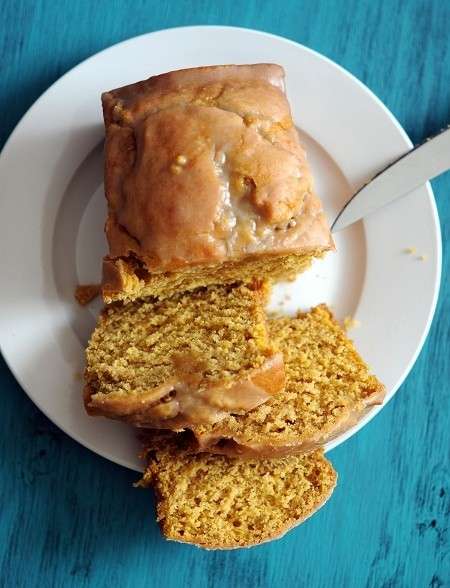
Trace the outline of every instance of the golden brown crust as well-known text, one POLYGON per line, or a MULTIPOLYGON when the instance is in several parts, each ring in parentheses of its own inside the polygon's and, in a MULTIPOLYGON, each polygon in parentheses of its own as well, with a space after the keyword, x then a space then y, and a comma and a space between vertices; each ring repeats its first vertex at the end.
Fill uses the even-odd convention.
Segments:
POLYGON ((237 436, 226 437, 230 432, 218 430, 211 436, 197 433, 193 446, 198 451, 205 451, 217 454, 247 458, 267 458, 306 454, 321 448, 339 436, 344 434, 356 425, 369 411, 374 406, 382 404, 386 393, 384 385, 380 384, 378 388, 373 391, 358 407, 350 411, 335 422, 307 439, 294 439, 285 444, 268 441, 257 443, 252 443, 237 436))
POLYGON ((229 414, 242 414, 260 405, 282 389, 285 381, 283 359, 281 353, 275 353, 258 368, 252 371, 245 380, 225 385, 215 384, 199 392, 191 389, 184 381, 174 378, 145 394, 138 394, 131 392, 126 395, 111 393, 98 393, 88 382, 84 390, 84 399, 86 411, 92 416, 103 416, 128 422, 134 426, 178 430, 200 423, 216 423, 229 414), (170 399, 170 392, 177 390, 177 396, 170 399))
POLYGON ((119 259, 115 260, 108 257, 103 258, 102 273, 102 290, 104 298, 113 296, 123 290, 127 289, 127 278, 129 275, 131 280, 134 275, 134 272, 128 272, 127 265, 123 260, 119 259))
POLYGON ((280 66, 266 64, 248 66, 217 66, 172 72, 105 93, 102 97, 106 130, 105 188, 109 209, 106 231, 110 249, 104 268, 104 285, 106 297, 123 287, 123 277, 130 275, 139 281, 139 265, 147 272, 160 273, 254 256, 307 252, 334 248, 319 199, 314 194, 310 172, 292 120, 288 103, 283 90, 284 72, 280 66))

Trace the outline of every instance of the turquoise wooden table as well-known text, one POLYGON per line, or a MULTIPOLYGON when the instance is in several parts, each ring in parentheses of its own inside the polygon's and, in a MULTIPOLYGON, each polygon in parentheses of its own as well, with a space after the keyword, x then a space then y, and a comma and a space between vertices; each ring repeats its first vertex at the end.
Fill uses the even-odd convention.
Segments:
MULTIPOLYGON (((332 500, 313 518, 278 542, 236 552, 208 552, 162 540, 154 520, 151 493, 130 488, 137 475, 90 453, 53 426, 26 397, 4 364, 0 366, 1 405, 0 418, 0 585, 7 587, 158 586, 227 587, 235 588, 288 586, 318 588, 450 587, 449 521, 450 515, 450 478, 449 473, 450 417, 450 173, 434 182, 444 241, 443 279, 438 307, 427 343, 410 375, 390 404, 364 430, 330 454, 341 480, 332 500)), ((4 0, 0 4, 0 141, 2 145, 24 112, 49 85, 78 62, 109 45, 138 34, 171 26, 193 24, 226 24, 260 29, 283 35, 315 49, 339 63, 367 84, 395 114, 415 142, 450 122, 450 3, 444 0, 398 1, 357 0, 341 1, 210 1, 146 2, 142 0, 100 1, 95 2, 4 0)))

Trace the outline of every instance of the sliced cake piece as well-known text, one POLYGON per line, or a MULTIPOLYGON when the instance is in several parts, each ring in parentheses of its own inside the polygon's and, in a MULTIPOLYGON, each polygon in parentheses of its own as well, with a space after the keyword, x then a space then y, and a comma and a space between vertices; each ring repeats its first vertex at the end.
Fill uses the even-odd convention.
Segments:
POLYGON ((219 286, 201 289, 162 300, 149 299, 123 305, 115 304, 105 308, 91 337, 86 351, 87 365, 85 372, 85 405, 88 413, 127 421, 138 426, 167 428, 176 430, 202 423, 215 423, 231 413, 242 414, 260 405, 282 389, 285 381, 282 355, 270 342, 264 310, 264 304, 267 292, 266 286, 256 284, 252 286, 219 286))
POLYGON ((157 517, 165 536, 169 539, 193 544, 210 549, 228 549, 252 546, 278 537, 302 522, 322 506, 332 493, 336 483, 336 472, 320 450, 305 456, 293 456, 269 459, 244 460, 239 458, 207 454, 192 454, 184 448, 182 433, 170 439, 163 437, 159 441, 157 436, 146 452, 148 463, 141 485, 154 486, 157 498, 157 517))
POLYGON ((356 424, 372 405, 382 403, 385 392, 384 387, 370 371, 341 327, 324 304, 294 318, 279 318, 271 320, 270 329, 273 341, 283 351, 287 380, 285 390, 263 405, 244 415, 231 415, 212 426, 197 426, 193 428, 199 450, 204 450, 231 455, 266 456, 283 455, 308 452, 323 445, 356 424))
POLYGON ((103 266, 103 294, 105 301, 130 300, 149 295, 161 297, 207 285, 249 281, 256 276, 277 279, 305 270, 313 260, 334 247, 321 203, 315 194, 309 166, 298 138, 284 89, 284 71, 280 66, 271 64, 202 67, 171 72, 104 93, 102 99, 106 133, 105 154, 105 190, 108 203, 106 232, 110 249, 103 266))

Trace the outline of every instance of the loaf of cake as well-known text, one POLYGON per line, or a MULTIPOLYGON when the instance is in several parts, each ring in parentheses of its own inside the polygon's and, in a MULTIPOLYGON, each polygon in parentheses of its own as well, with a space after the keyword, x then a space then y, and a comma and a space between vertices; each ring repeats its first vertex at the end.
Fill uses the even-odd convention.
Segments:
POLYGON ((88 413, 126 421, 138 426, 165 428, 179 430, 201 424, 213 424, 230 414, 243 414, 265 402, 273 395, 282 391, 285 381, 282 355, 270 341, 264 309, 267 287, 259 282, 250 286, 211 286, 160 300, 148 299, 125 304, 115 303, 105 308, 91 337, 86 351, 85 390, 85 405, 88 413))
POLYGON ((341 327, 324 304, 306 313, 301 313, 295 318, 277 318, 270 321, 270 331, 273 343, 283 352, 287 382, 284 391, 245 415, 230 415, 216 424, 191 427, 195 436, 195 444, 198 450, 234 455, 259 456, 276 456, 306 453, 324 445, 356 424, 374 404, 381 404, 385 393, 384 387, 370 371, 341 327))
POLYGON ((320 508, 330 496, 336 484, 336 472, 320 450, 308 455, 254 460, 207 454, 192 454, 184 447, 182 434, 169 438, 156 436, 147 447, 145 454, 148 464, 140 486, 154 486, 157 499, 157 517, 165 536, 169 539, 193 544, 209 549, 228 549, 252 546, 278 537, 302 522, 320 508))
POLYGON ((251 281, 253 277, 279 279, 295 274, 307 268, 314 257, 319 257, 334 246, 321 204, 314 192, 310 171, 293 122, 284 89, 284 70, 278 65, 259 64, 203 67, 172 72, 104 93, 102 99, 106 133, 105 156, 105 189, 108 205, 106 230, 110 250, 103 263, 103 295, 106 302, 127 301, 146 296, 162 297, 208 285, 251 281))

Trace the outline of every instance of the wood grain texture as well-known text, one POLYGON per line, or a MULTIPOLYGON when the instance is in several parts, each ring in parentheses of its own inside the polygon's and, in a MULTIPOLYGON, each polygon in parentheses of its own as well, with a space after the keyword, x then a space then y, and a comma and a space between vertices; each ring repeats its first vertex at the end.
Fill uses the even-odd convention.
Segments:
MULTIPOLYGON (((54 427, 27 398, 3 363, 0 367, 2 407, 0 413, 0 585, 10 587, 156 586, 231 587, 264 587, 285 586, 327 588, 450 587, 449 521, 450 515, 449 433, 450 333, 450 174, 434 182, 444 240, 444 265, 440 299, 430 335, 412 372, 392 402, 365 429, 330 455, 341 477, 333 499, 316 516, 278 542, 245 551, 214 553, 162 541, 154 520, 151 493, 130 488, 135 475, 92 454, 54 427)), ((308 45, 338 62, 362 80, 386 103, 416 142, 450 122, 450 3, 442 0, 403 1, 351 0, 262 2, 258 0, 145 2, 141 0, 51 1, 3 0, 0 4, 0 146, 6 139, 24 112, 53 81, 78 62, 108 45, 138 34, 172 26, 203 23, 236 25, 271 31, 308 45)))

